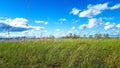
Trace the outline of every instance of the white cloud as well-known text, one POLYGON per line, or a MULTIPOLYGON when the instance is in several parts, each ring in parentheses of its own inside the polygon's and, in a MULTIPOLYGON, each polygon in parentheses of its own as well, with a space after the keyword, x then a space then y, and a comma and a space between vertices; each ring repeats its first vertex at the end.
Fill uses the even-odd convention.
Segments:
POLYGON ((112 29, 115 28, 115 23, 106 22, 104 28, 106 30, 112 29))
POLYGON ((49 23, 47 22, 43 23, 46 25, 49 23))
POLYGON ((43 30, 44 28, 45 27, 35 26, 29 26, 29 27, 34 29, 35 30, 43 30))
MULTIPOLYGON (((21 31, 32 30, 32 29, 36 30, 40 30, 44 28, 45 27, 37 26, 32 26, 28 24, 28 20, 24 18, 16 18, 12 19, 10 18, 6 18, 8 19, 3 19, 1 20, 0 18, 0 24, 3 26, 0 26, 0 30, 2 30, 2 28, 5 28, 5 30, 11 29, 11 27, 13 31, 19 31, 17 32, 21 31), (7 27, 7 28, 6 29, 6 27, 7 27), (8 29, 8 27, 9 27, 9 28, 8 29)), ((47 22, 44 24, 49 24, 47 22)))
POLYGON ((97 18, 93 18, 89 19, 89 21, 87 25, 88 28, 92 28, 94 27, 101 26, 103 23, 102 18, 96 19, 97 18))
POLYGON ((61 31, 59 30, 61 29, 56 29, 57 32, 61 31))
POLYGON ((66 21, 68 20, 65 18, 60 18, 59 20, 61 24, 66 21))
POLYGON ((47 25, 48 23, 48 22, 40 20, 35 20, 35 23, 47 25))
POLYGON ((60 31, 60 32, 57 37, 61 37, 65 36, 70 33, 72 33, 72 31, 70 30, 63 30, 65 31, 60 31))
POLYGON ((64 18, 61 18, 58 20, 63 22, 68 20, 64 18))
POLYGON ((16 27, 20 27, 27 28, 28 26, 27 21, 28 23, 28 20, 24 18, 16 18, 12 20, 9 24, 12 26, 16 27))
POLYGON ((79 26, 79 30, 80 28, 82 30, 87 28, 87 24, 83 24, 79 26))
POLYGON ((79 29, 83 30, 87 28, 92 28, 97 27, 103 25, 103 23, 102 18, 96 19, 97 18, 93 18, 89 19, 89 20, 87 24, 83 24, 79 26, 79 29))
MULTIPOLYGON (((103 4, 99 4, 93 5, 89 4, 87 7, 87 9, 83 10, 82 11, 76 8, 73 8, 71 12, 70 13, 70 14, 77 15, 80 17, 84 17, 93 18, 95 16, 99 15, 100 14, 105 10, 112 10, 119 9, 120 7, 120 3, 116 4, 112 6, 108 6, 109 3, 101 3, 103 4), (81 12, 80 13, 80 11, 81 11, 81 12)), ((111 19, 110 17, 109 19, 111 19)), ((108 18, 107 17, 107 19, 108 19, 108 18)))
POLYGON ((35 20, 35 23, 44 23, 44 21, 39 20, 35 20))
POLYGON ((109 8, 112 10, 117 9, 119 9, 120 8, 120 3, 115 5, 109 8))
POLYGON ((105 25, 110 25, 110 22, 106 22, 105 25))
POLYGON ((10 25, 10 22, 13 20, 9 18, 7 19, 0 19, 0 23, 4 23, 5 24, 10 25))
POLYGON ((77 23, 81 20, 75 20, 72 22, 77 23))
POLYGON ((66 21, 68 20, 65 18, 60 18, 59 21, 61 24, 66 21))
POLYGON ((73 8, 71 12, 69 13, 75 15, 79 14, 80 10, 76 8, 73 8))
POLYGON ((75 26, 74 26, 70 29, 74 30, 75 28, 75 26))
POLYGON ((25 36, 21 33, 23 32, 16 32, 12 33, 11 31, 10 35, 9 35, 5 33, 2 33, 1 32, 0 37, 5 38, 7 38, 10 37, 8 38, 12 37, 10 38, 17 37, 21 37, 25 36))
POLYGON ((91 28, 92 28, 96 26, 97 24, 97 19, 93 18, 94 19, 89 19, 88 26, 86 27, 91 28))
MULTIPOLYGON (((45 32, 48 32, 43 30, 45 29, 43 28, 45 27, 39 26, 33 26, 29 24, 28 25, 28 20, 24 18, 13 18, 15 19, 8 18, 4 19, 6 18, 2 19, 1 17, 0 22, 0 32, 1 30, 0 34, 2 37, 21 37, 26 35, 27 36, 39 36, 39 32, 40 30, 44 31, 45 34, 45 32), (7 34, 7 32, 10 28, 10 36, 7 34), (31 32, 33 33, 30 33, 31 32)), ((46 24, 48 24, 48 22, 43 23, 46 24)))
POLYGON ((13 19, 9 18, 8 19, 2 20, 0 20, 0 23, 4 23, 5 24, 13 27, 17 27, 28 28, 28 23, 27 25, 28 20, 24 18, 17 18, 13 19))
POLYGON ((49 31, 45 30, 43 32, 47 33, 49 31))
POLYGON ((113 17, 102 17, 102 19, 107 20, 113 20, 113 17))
POLYGON ((116 26, 119 30, 120 28, 120 24, 117 24, 116 26))
POLYGON ((86 17, 90 18, 99 14, 104 10, 108 9, 108 3, 103 3, 105 4, 99 4, 95 5, 91 6, 93 5, 88 5, 87 9, 88 7, 88 9, 83 11, 79 13, 79 17, 86 17))

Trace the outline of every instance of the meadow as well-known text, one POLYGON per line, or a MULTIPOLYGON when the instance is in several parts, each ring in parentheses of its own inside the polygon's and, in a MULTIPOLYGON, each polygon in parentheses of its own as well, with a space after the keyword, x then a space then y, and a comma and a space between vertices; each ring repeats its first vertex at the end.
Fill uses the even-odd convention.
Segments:
POLYGON ((52 40, 48 39, 46 40, 26 40, 6 41, 0 41, 0 68, 120 68, 120 39, 58 39, 52 40))

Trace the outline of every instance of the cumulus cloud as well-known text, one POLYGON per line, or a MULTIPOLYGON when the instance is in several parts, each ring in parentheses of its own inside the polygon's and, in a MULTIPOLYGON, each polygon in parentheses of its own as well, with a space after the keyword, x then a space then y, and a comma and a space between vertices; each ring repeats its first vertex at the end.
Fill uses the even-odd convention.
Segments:
POLYGON ((117 9, 119 9, 120 8, 120 3, 115 5, 109 8, 112 10, 117 9))
POLYGON ((91 28, 92 28, 96 26, 97 24, 97 19, 93 18, 94 19, 89 19, 88 26, 86 27, 91 28))
POLYGON ((82 30, 87 28, 87 24, 83 24, 79 26, 79 30, 80 28, 82 30))
POLYGON ((11 19, 9 18, 5 20, 0 20, 0 23, 3 23, 10 26, 16 27, 20 27, 27 28, 28 24, 27 25, 28 20, 24 18, 19 18, 11 19))
POLYGON ((108 3, 104 3, 102 4, 92 5, 88 5, 87 9, 88 7, 88 9, 83 11, 79 13, 79 17, 86 17, 90 18, 99 14, 104 10, 106 10, 108 7, 108 3))
POLYGON ((79 26, 79 29, 83 30, 87 28, 92 28, 97 27, 102 25, 102 28, 103 26, 105 30, 111 30, 109 29, 115 30, 119 30, 120 28, 120 24, 117 24, 108 22, 107 21, 104 25, 102 19, 101 18, 97 19, 96 18, 93 18, 89 19, 89 20, 87 24, 83 24, 79 26))
POLYGON ((77 15, 80 17, 85 17, 92 18, 100 14, 105 10, 110 10, 119 9, 120 7, 120 3, 114 5, 110 7, 110 6, 107 5, 110 3, 101 3, 103 4, 99 4, 93 5, 89 4, 87 7, 87 9, 83 10, 80 12, 80 10, 76 8, 73 8, 71 12, 70 13, 70 14, 77 15))
POLYGON ((0 19, 0 31, 8 31, 8 30, 13 32, 17 32, 29 30, 33 29, 37 30, 42 28, 39 26, 32 26, 28 24, 28 20, 24 18, 18 18, 10 19, 12 18, 9 18, 5 19, 0 19))
POLYGON ((48 22, 40 20, 35 20, 35 23, 47 25, 48 23, 48 22))
POLYGON ((16 18, 12 20, 9 24, 14 27, 20 27, 27 28, 28 26, 28 22, 27 24, 28 20, 24 18, 16 18))
POLYGON ((92 28, 100 26, 103 24, 102 18, 96 19, 97 18, 92 18, 90 19, 89 19, 87 24, 83 24, 79 26, 79 30, 80 29, 82 30, 88 28, 92 28))
POLYGON ((104 29, 107 30, 115 28, 115 23, 112 23, 108 22, 106 23, 105 24, 104 29))
POLYGON ((71 12, 69 13, 75 15, 79 14, 80 10, 76 8, 73 8, 71 12))
POLYGON ((94 27, 101 26, 103 22, 102 19, 103 18, 95 19, 97 18, 92 18, 90 19, 89 20, 89 21, 87 25, 88 28, 93 28, 94 27))
POLYGON ((119 30, 120 28, 120 24, 117 24, 116 26, 119 30))
POLYGON ((7 31, 5 30, 9 31, 7 30, 12 31, 22 31, 30 29, 28 27, 27 21, 28 23, 27 19, 21 18, 14 18, 16 19, 6 18, 8 19, 3 19, 1 20, 0 18, 0 30, 2 31, 4 30, 7 31))
POLYGON ((2 23, 10 25, 10 22, 13 20, 9 18, 7 19, 0 19, 0 23, 2 23))
MULTIPOLYGON (((13 18, 15 19, 7 18, 0 18, 0 33, 2 37, 19 37, 23 37, 25 35, 30 36, 34 36, 33 32, 34 33, 35 31, 35 34, 37 30, 37 34, 35 35, 38 35, 40 30, 42 30, 43 32, 44 28, 45 27, 37 26, 33 26, 29 24, 27 19, 23 18, 13 18), (9 31, 10 35, 10 36, 8 34, 9 31), (32 32, 32 34, 30 33, 28 32, 32 32)), ((46 24, 48 24, 48 22, 43 23, 46 24)))

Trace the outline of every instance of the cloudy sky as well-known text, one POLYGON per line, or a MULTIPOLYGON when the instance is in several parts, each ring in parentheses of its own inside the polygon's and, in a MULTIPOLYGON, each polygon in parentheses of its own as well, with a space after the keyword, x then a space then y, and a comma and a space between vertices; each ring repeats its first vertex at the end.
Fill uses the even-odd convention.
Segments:
POLYGON ((120 0, 0 0, 0 36, 5 37, 7 37, 9 31, 9 36, 13 37, 14 36, 36 36, 40 37, 41 35, 44 36, 55 35, 56 37, 63 36, 69 33, 73 33, 82 35, 85 34, 94 34, 99 32, 101 33, 118 34, 120 30, 120 0))

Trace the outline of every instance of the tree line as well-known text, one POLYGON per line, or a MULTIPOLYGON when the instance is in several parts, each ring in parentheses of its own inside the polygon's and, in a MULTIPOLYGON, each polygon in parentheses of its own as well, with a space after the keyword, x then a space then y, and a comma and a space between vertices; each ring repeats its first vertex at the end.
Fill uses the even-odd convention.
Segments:
POLYGON ((82 37, 79 35, 73 33, 69 33, 69 34, 61 38, 70 38, 74 39, 81 38, 89 38, 93 39, 91 38, 98 39, 109 39, 110 37, 110 35, 106 33, 106 34, 97 33, 97 34, 92 35, 88 35, 88 36, 84 34, 82 37))

